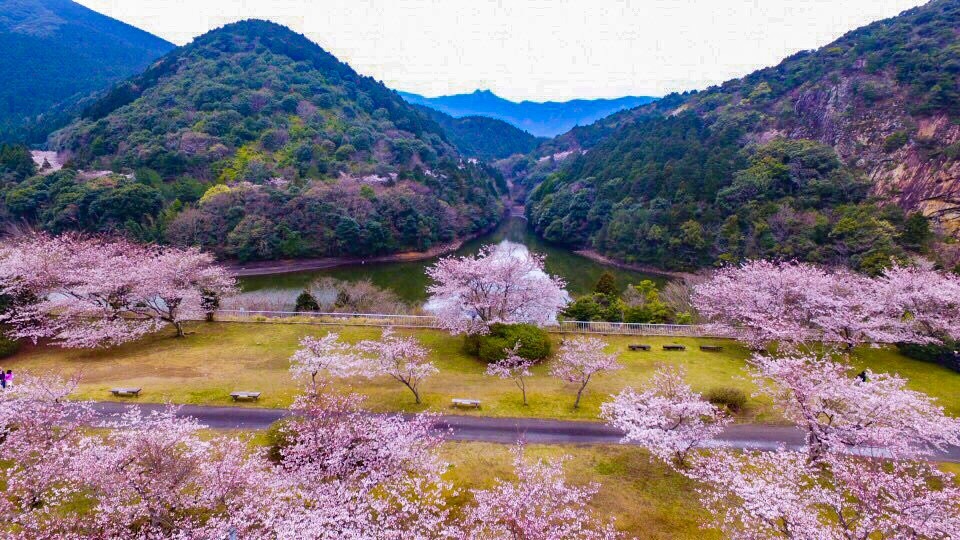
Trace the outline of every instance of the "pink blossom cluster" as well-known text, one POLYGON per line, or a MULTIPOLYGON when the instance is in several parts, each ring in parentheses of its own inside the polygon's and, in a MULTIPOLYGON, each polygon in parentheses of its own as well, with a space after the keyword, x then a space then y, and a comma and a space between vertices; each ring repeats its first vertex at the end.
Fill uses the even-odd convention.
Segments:
POLYGON ((506 243, 495 246, 485 246, 477 256, 451 257, 442 259, 426 271, 434 283, 427 289, 431 295, 429 303, 444 327, 455 334, 485 333, 490 325, 496 323, 526 323, 545 325, 554 322, 559 312, 569 301, 563 280, 545 273, 543 256, 532 253, 514 244, 506 243))
POLYGON ((840 344, 850 347, 865 343, 935 342, 944 336, 960 337, 960 277, 939 272, 927 266, 890 268, 879 277, 873 278, 843 269, 827 269, 810 264, 793 262, 781 263, 759 260, 721 269, 709 280, 695 287, 693 301, 698 312, 713 323, 720 331, 734 333, 757 349, 773 343, 788 345, 817 341, 840 344))
POLYGON ((574 408, 578 408, 584 392, 587 386, 594 376, 606 372, 622 369, 622 365, 617 362, 617 356, 605 352, 607 344, 602 340, 595 338, 575 338, 567 341, 563 344, 557 357, 550 368, 551 375, 575 386, 577 391, 574 408))
POLYGON ((662 367, 657 370, 648 385, 648 389, 640 393, 628 387, 610 401, 602 405, 602 417, 612 425, 625 432, 624 442, 637 444, 646 448, 657 457, 664 460, 673 460, 678 467, 685 466, 688 454, 695 448, 717 436, 730 421, 718 408, 705 400, 684 382, 684 371, 678 368, 662 367))
POLYGON ((519 351, 522 344, 519 340, 512 348, 504 349, 505 357, 501 360, 489 364, 486 371, 486 375, 500 378, 506 380, 512 380, 521 391, 522 395, 523 404, 528 406, 526 378, 533 376, 530 370, 533 365, 533 361, 524 358, 519 355, 519 351))
POLYGON ((36 378, 24 375, 22 384, 0 395, 0 459, 5 465, 0 474, 1 535, 12 538, 49 539, 196 539, 201 538, 406 540, 502 538, 616 538, 616 532, 587 506, 597 486, 577 487, 566 484, 559 463, 528 465, 517 455, 517 479, 474 492, 461 517, 453 515, 446 501, 461 494, 442 476, 448 467, 437 455, 442 438, 431 416, 372 415, 361 410, 361 397, 320 390, 296 398, 290 418, 282 422, 271 452, 255 450, 238 437, 204 435, 196 421, 178 416, 175 407, 145 415, 136 410, 102 425, 106 430, 89 431, 96 418, 88 404, 66 400, 76 383, 51 377, 36 378))
POLYGON ((14 306, 1 320, 12 327, 11 336, 32 340, 47 339, 55 345, 74 348, 111 346, 137 339, 166 325, 171 325, 183 336, 183 321, 201 318, 213 309, 220 297, 235 292, 235 282, 223 268, 215 265, 211 256, 192 248, 186 249, 141 245, 124 240, 66 234, 56 237, 37 234, 14 239, 0 247, 0 291, 14 300, 14 306))

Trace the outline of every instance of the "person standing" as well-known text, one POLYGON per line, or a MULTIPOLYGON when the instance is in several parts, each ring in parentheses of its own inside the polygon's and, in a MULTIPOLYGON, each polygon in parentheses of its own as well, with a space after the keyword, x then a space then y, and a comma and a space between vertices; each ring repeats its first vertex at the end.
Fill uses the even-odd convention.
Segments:
POLYGON ((6 389, 6 376, 4 371, 0 367, 0 374, 4 374, 0 377, 0 388, 5 389, 6 389))
POLYGON ((4 381, 3 384, 4 389, 12 388, 14 375, 11 369, 8 369, 3 377, 4 381))

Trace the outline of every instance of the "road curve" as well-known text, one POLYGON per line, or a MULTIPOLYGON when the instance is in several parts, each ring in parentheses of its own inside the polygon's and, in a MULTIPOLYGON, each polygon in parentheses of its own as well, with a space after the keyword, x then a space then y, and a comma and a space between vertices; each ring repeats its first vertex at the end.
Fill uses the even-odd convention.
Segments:
MULTIPOLYGON (((446 431, 448 440, 488 442, 510 444, 520 441, 532 444, 619 444, 623 434, 621 431, 598 422, 454 415, 439 415, 435 424, 436 429, 446 431)), ((289 414, 289 410, 251 407, 225 407, 181 405, 178 411, 178 416, 190 416, 212 429, 265 429, 277 420, 289 414)), ((772 450, 779 447, 798 448, 803 444, 803 433, 795 427, 755 424, 736 424, 727 427, 716 439, 710 441, 709 446, 725 446, 742 449, 772 450)), ((113 402, 96 402, 91 405, 101 416, 119 415, 138 405, 143 412, 158 411, 167 407, 161 404, 132 404, 113 402)), ((960 462, 960 448, 954 447, 936 456, 938 461, 960 462)))

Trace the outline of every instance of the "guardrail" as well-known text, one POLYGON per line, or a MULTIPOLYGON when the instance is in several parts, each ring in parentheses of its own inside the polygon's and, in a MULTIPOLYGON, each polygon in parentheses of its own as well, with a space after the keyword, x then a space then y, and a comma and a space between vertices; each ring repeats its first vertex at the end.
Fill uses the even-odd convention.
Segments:
MULTIPOLYGON (((440 325, 438 319, 432 316, 354 313, 330 313, 239 310, 217 310, 214 319, 225 322, 262 322, 348 326, 361 326, 439 329, 440 325)), ((708 326, 693 325, 631 323, 618 323, 598 321, 562 321, 545 327, 548 332, 564 333, 653 336, 698 337, 733 337, 721 335, 708 326)))

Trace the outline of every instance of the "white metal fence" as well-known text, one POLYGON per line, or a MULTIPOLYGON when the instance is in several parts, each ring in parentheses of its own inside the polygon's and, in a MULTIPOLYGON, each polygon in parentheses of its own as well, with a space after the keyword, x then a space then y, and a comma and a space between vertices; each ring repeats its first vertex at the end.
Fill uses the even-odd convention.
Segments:
MULTIPOLYGON (((215 320, 230 322, 270 322, 277 323, 331 325, 415 328, 440 328, 438 318, 431 316, 352 313, 332 313, 240 310, 218 310, 215 314, 215 320)), ((698 337, 733 337, 720 335, 712 328, 701 325, 652 324, 640 323, 619 323, 596 321, 561 321, 545 328, 549 332, 592 334, 652 336, 698 337)))

